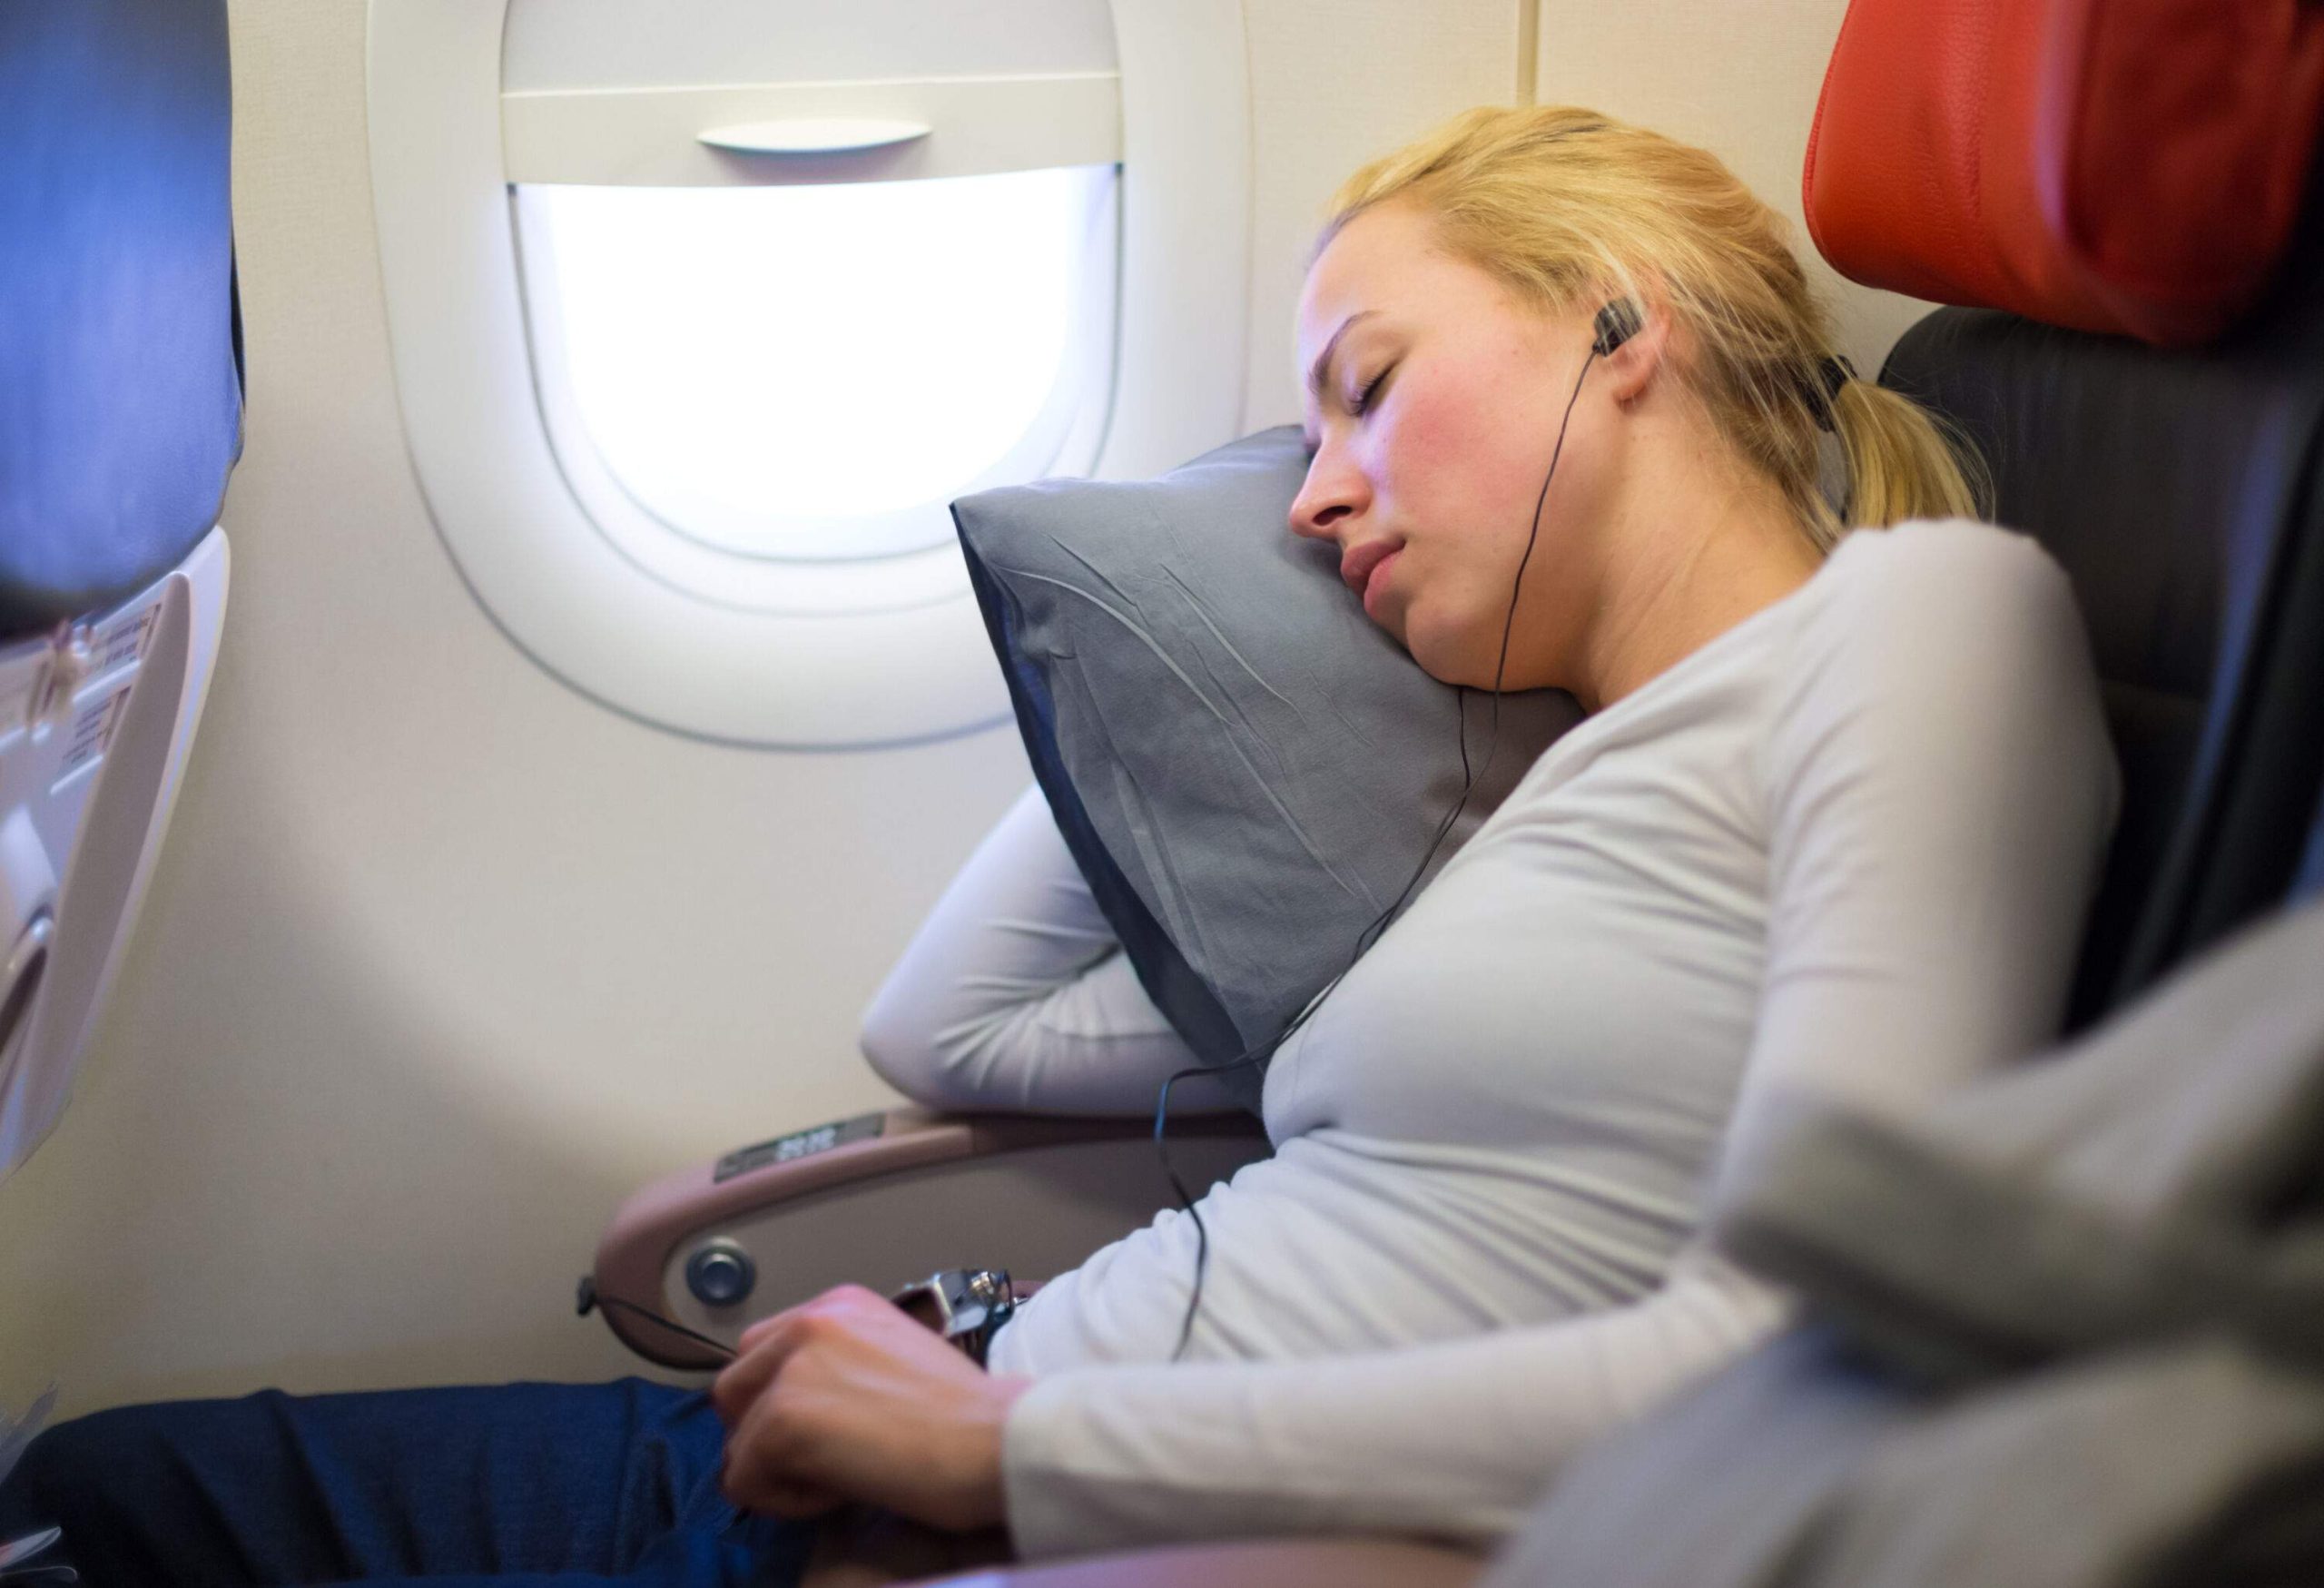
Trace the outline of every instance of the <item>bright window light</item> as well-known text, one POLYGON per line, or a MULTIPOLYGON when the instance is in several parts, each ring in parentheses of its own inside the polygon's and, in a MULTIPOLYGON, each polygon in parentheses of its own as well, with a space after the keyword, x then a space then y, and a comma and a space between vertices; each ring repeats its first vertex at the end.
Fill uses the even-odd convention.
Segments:
POLYGON ((823 559, 891 556, 949 540, 945 502, 966 491, 1047 473, 1084 405, 1101 400, 1110 350, 1075 347, 1092 291, 1110 292, 1112 167, 1085 167, 922 181, 790 186, 674 189, 527 186, 517 191, 530 312, 546 404, 561 405, 576 428, 624 492, 670 529, 723 550, 753 557, 823 559), (1093 250, 1103 250, 1104 280, 1093 281, 1093 250))

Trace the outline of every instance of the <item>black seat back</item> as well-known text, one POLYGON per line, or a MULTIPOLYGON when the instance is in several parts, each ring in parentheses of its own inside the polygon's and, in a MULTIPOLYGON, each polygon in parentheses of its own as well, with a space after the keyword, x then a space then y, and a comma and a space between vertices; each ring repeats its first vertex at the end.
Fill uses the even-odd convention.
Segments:
POLYGON ((2288 896, 2290 902, 2305 902, 2324 893, 2324 805, 2319 805, 2316 820, 2288 896))
POLYGON ((1997 521, 2035 535, 2069 572, 2089 626, 2124 780, 2123 814, 2087 935, 2069 1026, 2087 1024, 2232 927, 2283 901, 2304 863, 2324 770, 2324 208, 2311 192, 2305 229, 2271 303, 2221 345, 2170 353, 2133 341, 2065 331, 1994 311, 1939 310, 1911 329, 1894 350, 1881 379, 1949 417, 1976 446, 1993 473, 1997 521))

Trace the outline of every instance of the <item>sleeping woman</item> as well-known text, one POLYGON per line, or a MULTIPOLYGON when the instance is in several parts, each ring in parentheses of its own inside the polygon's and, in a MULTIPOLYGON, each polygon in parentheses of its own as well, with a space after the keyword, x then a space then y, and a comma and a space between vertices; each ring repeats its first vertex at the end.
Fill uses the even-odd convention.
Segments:
MULTIPOLYGON (((1335 545, 1354 599, 1439 680, 1482 688, 1570 690, 1587 711, 1274 1057, 1264 1087, 1273 1153, 1202 1198, 1210 1258, 1192 1335, 1177 1353, 1196 1260, 1192 1221, 1170 1212, 1047 1286, 1001 1329, 981 1370, 867 1291, 838 1290, 755 1326, 707 1399, 660 1386, 523 1386, 125 1408, 55 1430, 0 1500, 0 1533, 60 1521, 90 1581, 284 1581, 566 1573, 661 1582, 783 1581, 805 1530, 786 1523, 858 1499, 951 1530, 1003 1524, 1026 1555, 1226 1534, 1360 1527, 1487 1541, 1510 1528, 1574 1451, 1779 1327, 1785 1297, 1724 1262, 1700 1234, 1729 1188, 1803 1102, 1901 1111, 2051 1037, 2114 810, 2116 782, 2083 636, 2063 576, 2027 539, 1969 521, 1974 492, 1935 425, 1905 398, 1849 376, 1777 219, 1709 154, 1590 112, 1478 110, 1355 175, 1339 195, 1297 310, 1312 463, 1288 530, 1335 545), (1846 465, 1840 511, 1821 482, 1826 436, 1846 465)), ((1026 797, 969 863, 873 1006, 866 1051, 906 1092, 948 1107, 1143 1112, 1191 1056, 1137 986, 1037 795, 1026 797)))

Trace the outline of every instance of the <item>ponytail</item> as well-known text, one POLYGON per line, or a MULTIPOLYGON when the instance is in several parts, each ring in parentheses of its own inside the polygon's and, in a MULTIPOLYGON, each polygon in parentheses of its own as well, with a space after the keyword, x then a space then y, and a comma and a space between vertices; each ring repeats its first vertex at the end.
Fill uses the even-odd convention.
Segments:
POLYGON ((1990 512, 1990 485, 1972 447, 1930 412, 1902 395, 1866 380, 1848 380, 1830 398, 1829 409, 1846 462, 1846 499, 1832 519, 1833 538, 1850 528, 1884 528, 1913 518, 1984 517, 1990 512))

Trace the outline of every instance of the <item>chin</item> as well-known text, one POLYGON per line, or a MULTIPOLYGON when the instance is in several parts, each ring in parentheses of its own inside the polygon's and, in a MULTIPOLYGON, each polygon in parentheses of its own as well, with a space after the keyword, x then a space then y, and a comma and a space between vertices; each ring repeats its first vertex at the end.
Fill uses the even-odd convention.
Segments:
POLYGON ((1480 659, 1472 646, 1462 644, 1462 636, 1445 633, 1424 625, 1408 625, 1397 636, 1423 670, 1440 682, 1451 686, 1491 689, 1493 657, 1488 655, 1480 659))
POLYGON ((1423 607, 1393 615, 1395 620, 1387 626, 1423 671, 1443 684, 1488 690, 1492 687, 1500 636, 1497 623, 1489 636, 1481 637, 1481 626, 1451 621, 1423 607))

